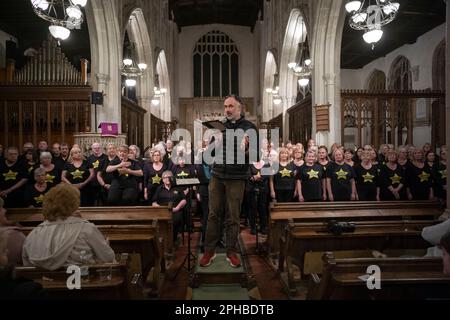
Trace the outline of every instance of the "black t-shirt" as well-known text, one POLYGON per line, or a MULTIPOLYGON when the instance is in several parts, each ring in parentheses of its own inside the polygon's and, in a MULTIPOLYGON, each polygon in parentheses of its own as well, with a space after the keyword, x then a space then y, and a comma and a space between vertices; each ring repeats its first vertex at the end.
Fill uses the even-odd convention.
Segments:
POLYGON ((371 189, 374 193, 379 185, 379 167, 376 165, 372 165, 370 169, 365 169, 362 165, 358 165, 354 167, 355 175, 356 175, 355 180, 356 186, 358 191, 361 190, 367 191, 371 189))
POLYGON ((169 191, 164 185, 160 185, 156 190, 154 196, 153 194, 152 202, 157 202, 159 205, 164 206, 168 205, 171 201, 173 203, 173 207, 176 207, 184 198, 184 193, 180 190, 174 187, 171 187, 169 191))
POLYGON ((114 174, 113 172, 108 173, 107 171, 106 173, 106 168, 109 166, 110 162, 114 160, 115 159, 119 159, 116 157, 114 158, 110 161, 108 157, 106 157, 100 161, 98 172, 99 171, 101 172, 101 176, 105 184, 107 184, 111 185, 114 174))
POLYGON ((447 184, 447 172, 446 165, 440 162, 438 162, 434 167, 432 172, 434 185, 435 195, 436 196, 440 198, 446 198, 446 192, 444 188, 447 184))
POLYGON ((33 206, 34 207, 42 207, 44 196, 45 194, 49 189, 48 185, 47 188, 42 192, 41 192, 36 189, 34 184, 32 185, 28 185, 25 190, 25 195, 24 199, 25 203, 25 207, 33 206))
POLYGON ((267 191, 269 190, 269 185, 268 187, 270 175, 262 174, 261 170, 267 170, 268 173, 270 169, 270 165, 267 161, 261 169, 257 169, 254 165, 253 162, 250 166, 250 172, 251 174, 248 180, 246 180, 246 190, 249 191, 253 191, 257 187, 259 188, 260 192, 267 191), (257 181, 252 180, 253 175, 259 175, 261 176, 261 180, 257 181))
MULTIPOLYGON (((118 170, 114 170, 113 175, 112 184, 111 182, 112 187, 129 188, 138 188, 139 177, 129 174, 120 174, 118 170)), ((140 170, 142 169, 139 165, 137 161, 130 159, 126 160, 132 164, 128 167, 128 169, 133 170, 140 170)), ((109 164, 110 166, 114 166, 119 164, 122 162, 117 156, 116 158, 112 160, 109 164)))
POLYGON ((26 167, 25 167, 23 162, 18 161, 11 166, 6 165, 6 160, 0 161, 0 190, 5 190, 10 188, 15 185, 23 179, 29 177, 28 172, 26 167))
MULTIPOLYGON (((389 187, 397 188, 400 184, 405 185, 406 183, 405 175, 405 171, 401 167, 398 163, 395 170, 390 169, 387 165, 383 165, 380 169, 379 181, 380 191, 380 198, 383 200, 395 200, 395 197, 389 189, 389 187)), ((400 195, 402 199, 405 199, 405 192, 406 188, 404 186, 400 191, 400 195)))
POLYGON ((166 170, 167 170, 163 162, 163 164, 160 170, 155 170, 153 166, 153 163, 149 162, 145 162, 143 171, 144 177, 144 184, 147 188, 149 194, 153 194, 156 190, 158 186, 162 185, 162 173, 166 170))
POLYGON ((423 168, 418 168, 411 162, 406 169, 407 185, 410 189, 412 195, 415 200, 427 200, 429 196, 430 187, 432 187, 432 179, 431 170, 429 166, 425 164, 423 168))
POLYGON ((276 190, 294 190, 295 188, 295 175, 296 173, 294 163, 290 162, 285 166, 284 166, 278 163, 279 165, 278 171, 274 174, 273 178, 274 188, 276 190))
POLYGON ((89 170, 93 168, 92 164, 90 164, 87 160, 83 160, 83 161, 80 167, 76 167, 71 163, 67 162, 64 167, 64 170, 67 171, 66 175, 66 179, 72 184, 77 184, 82 183, 88 179, 90 175, 90 171, 89 170))
POLYGON ((61 176, 62 170, 58 167, 55 164, 54 167, 51 171, 46 171, 46 181, 48 188, 49 189, 53 187, 61 182, 61 176))
POLYGON ((352 191, 351 186, 351 179, 354 179, 355 177, 354 169, 346 163, 340 165, 334 162, 331 162, 328 167, 326 173, 326 177, 331 179, 331 187, 333 195, 334 200, 343 201, 347 201, 351 199, 351 195, 352 191))
POLYGON ((62 171, 64 168, 65 163, 66 165, 66 160, 65 160, 60 156, 56 157, 56 156, 52 158, 52 163, 56 166, 57 166, 60 171, 62 171))
POLYGON ((95 186, 99 186, 98 180, 97 180, 96 176, 98 171, 99 171, 101 163, 106 159, 108 158, 107 155, 106 155, 102 153, 99 157, 96 156, 92 154, 87 159, 88 163, 92 164, 92 166, 94 170, 95 177, 94 178, 91 182, 91 185, 95 186))
POLYGON ((323 166, 317 163, 309 166, 305 163, 297 172, 296 178, 301 181, 301 187, 303 197, 305 201, 315 201, 322 200, 323 191, 322 186, 323 179, 325 179, 325 174, 323 170, 323 166))

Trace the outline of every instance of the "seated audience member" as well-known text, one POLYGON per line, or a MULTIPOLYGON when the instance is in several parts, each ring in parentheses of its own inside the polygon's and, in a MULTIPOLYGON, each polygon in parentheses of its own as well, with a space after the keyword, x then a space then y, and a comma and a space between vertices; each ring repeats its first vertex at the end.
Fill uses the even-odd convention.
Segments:
POLYGON ((438 246, 443 236, 450 232, 450 219, 445 220, 445 221, 435 225, 423 228, 422 232, 422 236, 425 240, 435 246, 427 249, 427 256, 438 256, 438 257, 442 256, 442 250, 438 246))
POLYGON ((407 196, 409 200, 433 200, 434 196, 433 192, 431 170, 429 166, 425 164, 424 159, 424 155, 422 149, 416 148, 413 154, 413 158, 411 162, 408 166, 406 170, 407 184, 407 196))
POLYGON ((183 225, 183 209, 187 203, 183 192, 174 187, 172 182, 173 178, 173 173, 167 170, 163 172, 162 177, 163 184, 158 187, 155 192, 153 196, 152 202, 152 206, 166 206, 170 203, 172 203, 174 239, 175 241, 177 238, 177 236, 183 225))
POLYGON ((43 152, 40 156, 40 168, 44 169, 46 173, 46 178, 45 180, 49 189, 53 187, 61 182, 61 175, 62 171, 60 167, 59 167, 55 164, 52 163, 52 155, 48 152, 43 152))
POLYGON ((80 190, 71 185, 67 184, 60 184, 49 191, 44 197, 43 212, 45 221, 33 229, 26 239, 23 247, 22 256, 24 266, 35 266, 50 270, 55 270, 67 265, 86 263, 90 264, 114 262, 115 258, 114 252, 109 245, 105 238, 95 225, 84 219, 82 219, 77 211, 80 204, 80 190), (81 251, 85 251, 84 257, 80 257, 81 251))
POLYGON ((433 169, 433 179, 434 191, 434 195, 444 203, 447 198, 447 180, 446 157, 446 147, 441 147, 439 156, 439 160, 436 164, 433 169))
POLYGON ((62 172, 62 181, 75 187, 80 190, 81 198, 81 206, 88 206, 89 202, 89 194, 91 191, 90 185, 90 181, 94 178, 94 171, 93 167, 85 158, 80 148, 74 146, 71 150, 69 158, 66 163, 62 172))
POLYGON ((313 150, 308 150, 306 154, 306 161, 303 166, 298 169, 296 176, 297 182, 298 198, 300 202, 319 201, 326 201, 326 186, 325 173, 323 169, 322 165, 316 162, 316 154, 313 150))
POLYGON ((380 191, 380 199, 384 201, 397 200, 406 200, 406 190, 405 185, 406 181, 405 172, 397 162, 397 153, 393 150, 389 150, 386 157, 386 164, 381 166, 380 171, 379 181, 380 191))
POLYGON ((368 150, 364 150, 362 154, 362 160, 361 164, 355 166, 354 170, 356 175, 355 179, 357 192, 357 199, 361 201, 380 201, 379 175, 379 171, 378 166, 372 165, 370 158, 370 154, 368 150))
POLYGON ((450 232, 447 233, 447 234, 443 236, 440 242, 440 247, 442 248, 443 256, 443 273, 447 275, 450 275, 450 232))
POLYGON ((25 240, 25 236, 18 226, 14 225, 6 219, 6 209, 4 209, 4 201, 0 197, 0 232, 4 232, 7 237, 7 255, 9 263, 15 265, 22 264, 22 250, 23 244, 25 240))
POLYGON ((27 279, 15 277, 15 267, 14 262, 9 259, 7 254, 9 250, 8 245, 10 241, 10 235, 5 231, 0 229, 0 300, 10 300, 33 299, 33 300, 46 298, 46 293, 41 284, 27 279))
POLYGON ((46 174, 45 169, 41 168, 34 169, 34 179, 35 183, 27 186, 25 190, 25 198, 24 196, 25 207, 42 207, 44 196, 49 189, 46 182, 46 174))
POLYGON ((139 178, 143 176, 142 170, 137 161, 133 160, 129 158, 129 146, 124 145, 119 147, 118 156, 110 162, 106 169, 106 173, 113 173, 111 185, 108 194, 108 203, 111 205, 129 205, 127 206, 135 205, 138 199, 139 191, 138 182, 139 184, 139 178))
MULTIPOLYGON (((289 157, 288 152, 286 148, 281 148, 279 152, 279 156, 278 169, 275 174, 270 177, 270 194, 272 199, 276 199, 277 202, 292 202, 294 198, 295 194, 296 184, 295 173, 295 167, 293 163, 289 161, 289 157)), ((274 163, 275 167, 278 164, 274 163)))
POLYGON ((336 148, 333 154, 334 162, 330 163, 327 169, 326 174, 327 185, 328 199, 331 201, 352 201, 356 200, 356 196, 355 175, 353 168, 348 164, 344 162, 344 152, 340 148, 336 148))
POLYGON ((23 186, 28 182, 28 174, 24 165, 23 161, 18 161, 18 149, 15 147, 8 147, 6 151, 5 159, 0 162, 0 197, 4 199, 6 208, 18 208, 23 207, 23 186))

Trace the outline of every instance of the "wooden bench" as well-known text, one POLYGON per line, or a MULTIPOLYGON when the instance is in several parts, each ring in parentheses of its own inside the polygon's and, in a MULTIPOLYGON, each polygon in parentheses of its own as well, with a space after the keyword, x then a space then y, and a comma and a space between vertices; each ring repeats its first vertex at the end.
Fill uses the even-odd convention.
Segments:
MULTIPOLYGON (((116 254, 125 253, 132 254, 134 253, 140 255, 140 274, 133 274, 134 277, 142 278, 143 284, 149 284, 158 296, 163 280, 163 275, 166 269, 162 239, 159 235, 157 223, 155 219, 153 225, 102 225, 96 226, 108 240, 112 248, 116 254)), ((23 227, 22 230, 26 235, 35 227, 23 227)))
POLYGON ((316 252, 340 250, 364 250, 368 249, 382 251, 386 249, 419 249, 426 248, 430 246, 421 236, 421 232, 423 228, 434 224, 434 221, 357 221, 352 222, 355 226, 354 232, 343 233, 338 235, 328 232, 325 223, 289 223, 285 231, 285 235, 280 240, 280 253, 278 265, 278 270, 283 276, 285 260, 287 269, 287 280, 282 277, 290 295, 296 293, 296 282, 294 279, 294 264, 299 267, 301 274, 304 274, 304 266, 305 254, 308 252, 316 252))
POLYGON ((82 281, 79 289, 68 289, 67 284, 67 280, 74 273, 67 273, 67 268, 63 268, 53 271, 43 269, 34 267, 16 267, 15 272, 17 278, 23 278, 30 279, 41 284, 48 294, 48 298, 55 299, 130 299, 133 284, 132 284, 127 271, 129 260, 127 259, 117 263, 89 265, 89 282, 82 281), (104 275, 109 272, 106 270, 111 270, 111 280, 105 279, 104 275))
POLYGON ((450 299, 450 276, 443 274, 442 258, 366 258, 336 259, 330 251, 323 255, 324 266, 322 276, 315 274, 311 277, 307 295, 307 299, 381 299, 450 299), (359 278, 367 274, 367 267, 376 264, 380 269, 380 289, 369 289, 367 285, 367 276, 359 278))
MULTIPOLYGON (((166 206, 156 207, 147 206, 149 207, 81 207, 79 211, 82 217, 98 226, 103 225, 152 225, 154 221, 157 221, 159 236, 163 238, 165 254, 170 258, 172 257, 174 252, 173 241, 173 227, 172 212, 171 208, 166 206)), ((41 223, 44 219, 40 208, 20 208, 16 209, 8 209, 6 215, 7 219, 18 223, 23 226, 35 226, 41 223)))
POLYGON ((289 222, 325 222, 331 220, 345 221, 390 220, 434 220, 442 214, 444 210, 438 202, 424 201, 384 201, 380 202, 360 201, 352 201, 348 202, 306 202, 280 203, 274 202, 270 204, 269 217, 269 233, 267 241, 268 251, 269 255, 275 260, 279 252, 279 240, 283 233, 284 229, 289 222))

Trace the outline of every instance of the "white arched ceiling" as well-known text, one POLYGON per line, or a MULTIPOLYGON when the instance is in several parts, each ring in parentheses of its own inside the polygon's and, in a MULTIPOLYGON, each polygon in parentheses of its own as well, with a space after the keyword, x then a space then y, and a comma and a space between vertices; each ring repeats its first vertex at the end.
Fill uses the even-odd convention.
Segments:
MULTIPOLYGON (((136 47, 138 63, 147 63, 147 68, 144 72, 143 76, 138 79, 136 90, 136 96, 138 100, 138 104, 147 111, 144 120, 144 144, 148 146, 151 142, 151 127, 150 123, 151 119, 151 101, 153 94, 154 78, 153 80, 154 70, 153 59, 151 42, 147 24, 142 9, 136 8, 131 13, 128 18, 128 23, 126 26, 126 30, 130 41, 134 42, 136 47)), ((125 29, 122 36, 122 44, 125 36, 125 29)))
POLYGON ((293 9, 291 12, 286 29, 281 55, 280 68, 279 67, 280 85, 280 94, 283 98, 282 109, 275 110, 275 115, 285 111, 295 103, 297 92, 297 78, 291 70, 289 70, 288 65, 290 62, 295 61, 298 49, 298 44, 305 41, 307 33, 305 22, 300 9, 293 9))
POLYGON ((264 72, 264 79, 263 96, 263 100, 262 98, 263 103, 262 110, 263 122, 269 121, 273 116, 273 108, 272 97, 271 93, 265 92, 266 88, 273 88, 274 80, 274 76, 278 71, 276 59, 272 51, 268 51, 266 57, 264 72))
MULTIPOLYGON (((122 44, 119 23, 114 2, 106 1, 93 0, 87 2, 86 9, 86 17, 89 31, 91 54, 91 84, 94 91, 104 92, 103 108, 98 108, 98 123, 103 122, 111 122, 118 123, 120 131, 121 113, 120 73, 118 61, 121 61, 122 51, 122 44)), ((90 118, 94 119, 94 115, 90 118)))
POLYGON ((166 57, 164 50, 160 50, 157 60, 156 67, 156 72, 159 76, 159 80, 160 88, 166 89, 166 93, 161 96, 160 101, 160 116, 162 120, 167 121, 171 121, 171 96, 170 79, 169 74, 166 57))

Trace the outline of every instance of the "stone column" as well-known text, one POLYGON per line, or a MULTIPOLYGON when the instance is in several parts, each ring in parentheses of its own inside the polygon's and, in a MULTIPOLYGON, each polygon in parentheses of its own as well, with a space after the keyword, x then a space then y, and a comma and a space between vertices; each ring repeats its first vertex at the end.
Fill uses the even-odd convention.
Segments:
MULTIPOLYGON (((450 142, 450 93, 448 89, 450 84, 450 25, 449 21, 450 13, 450 5, 447 1, 446 12, 447 19, 446 28, 446 86, 447 90, 446 95, 446 139, 447 151, 448 153, 450 142)), ((447 209, 445 212, 443 217, 448 218, 450 217, 450 180, 447 178, 447 209)))

